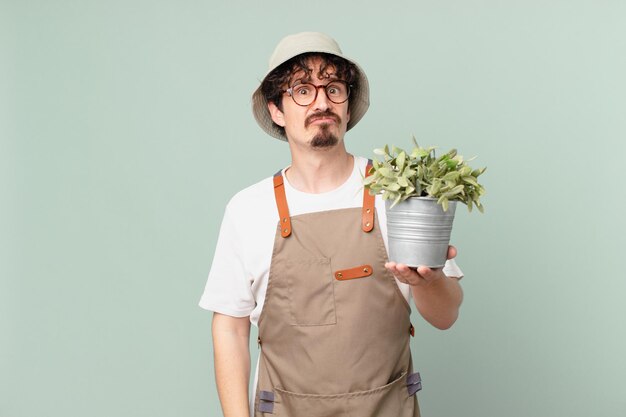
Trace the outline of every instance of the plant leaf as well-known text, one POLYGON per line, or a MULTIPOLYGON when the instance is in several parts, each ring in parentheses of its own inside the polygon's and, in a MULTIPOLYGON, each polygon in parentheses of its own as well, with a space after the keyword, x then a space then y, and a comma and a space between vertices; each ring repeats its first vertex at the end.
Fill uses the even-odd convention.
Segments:
POLYGON ((406 158, 407 155, 406 155, 405 151, 402 150, 398 155, 396 158, 396 165, 398 169, 398 170, 402 171, 404 169, 406 158))
POLYGON ((364 185, 368 185, 375 181, 376 180, 376 176, 372 175, 368 176, 363 179, 363 183, 364 185))
POLYGON ((378 172, 385 177, 390 178, 394 178, 395 175, 394 174, 393 170, 390 168, 384 167, 380 167, 382 168, 379 168, 378 172))
POLYGON ((449 207, 449 204, 448 199, 444 198, 441 204, 444 211, 445 212, 447 212, 449 207))
POLYGON ((460 173, 457 171, 450 171, 452 172, 448 172, 442 179, 445 181, 456 181, 460 177, 460 173))
POLYGON ((479 185, 475 177, 474 177, 470 175, 468 176, 463 176, 461 179, 465 182, 475 186, 478 187, 479 185))

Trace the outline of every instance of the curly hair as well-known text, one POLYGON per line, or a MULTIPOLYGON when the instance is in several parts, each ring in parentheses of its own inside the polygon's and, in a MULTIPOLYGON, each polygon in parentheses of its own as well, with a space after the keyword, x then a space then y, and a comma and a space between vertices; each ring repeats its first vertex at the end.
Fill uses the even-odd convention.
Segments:
MULTIPOLYGON (((333 68, 337 77, 347 82, 351 87, 351 92, 358 91, 358 70, 356 66, 347 60, 332 54, 316 52, 311 52, 298 55, 280 65, 265 77, 261 85, 261 90, 266 102, 273 102, 282 112, 282 99, 285 88, 291 82, 294 75, 300 71, 304 71, 307 78, 311 78, 313 69, 309 67, 309 62, 311 58, 317 57, 321 58, 320 70, 316 77, 323 79, 326 72, 329 67, 333 68)), ((276 125, 282 132, 284 135, 284 129, 280 126, 276 125)), ((348 103, 350 109, 350 101, 348 103)))

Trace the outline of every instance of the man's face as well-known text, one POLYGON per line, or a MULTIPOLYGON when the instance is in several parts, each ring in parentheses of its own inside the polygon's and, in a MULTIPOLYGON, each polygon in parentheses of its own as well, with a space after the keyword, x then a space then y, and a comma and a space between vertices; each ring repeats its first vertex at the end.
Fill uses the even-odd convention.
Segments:
MULTIPOLYGON (((270 112, 275 123, 285 128, 286 135, 291 143, 320 149, 333 147, 343 140, 349 119, 348 101, 338 104, 331 101, 326 94, 324 88, 317 88, 317 98, 310 104, 306 106, 302 106, 296 103, 286 92, 282 99, 282 110, 272 103, 269 104, 270 112)), ((323 61, 318 57, 313 57, 308 62, 308 67, 312 70, 308 75, 303 71, 299 71, 293 74, 288 86, 283 86, 285 90, 290 87, 297 91, 298 84, 307 83, 317 86, 324 86, 337 79, 334 67, 329 65, 321 75, 320 70, 323 61)))

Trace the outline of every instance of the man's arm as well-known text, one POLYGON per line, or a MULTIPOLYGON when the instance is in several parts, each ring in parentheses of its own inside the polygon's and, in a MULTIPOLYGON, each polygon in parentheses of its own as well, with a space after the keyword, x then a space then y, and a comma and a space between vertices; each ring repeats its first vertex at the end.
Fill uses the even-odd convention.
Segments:
MULTIPOLYGON (((457 278, 446 276, 441 268, 436 269, 420 266, 416 270, 410 269, 407 265, 388 262, 385 266, 401 281, 410 285, 415 304, 419 312, 430 324, 439 329, 444 330, 450 328, 458 318, 459 310, 463 297, 463 293, 457 278)), ((448 260, 456 257, 456 248, 450 246, 448 252, 448 260)))
POLYGON ((225 417, 249 417, 248 389, 250 374, 250 356, 249 347, 250 321, 249 317, 238 318, 214 312, 212 326, 215 371, 217 387, 222 409, 225 417))

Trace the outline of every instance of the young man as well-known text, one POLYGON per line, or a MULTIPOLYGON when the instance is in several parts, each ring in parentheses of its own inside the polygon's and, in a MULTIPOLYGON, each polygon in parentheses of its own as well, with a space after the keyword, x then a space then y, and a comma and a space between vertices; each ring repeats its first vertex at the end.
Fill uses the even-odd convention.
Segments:
POLYGON ((334 39, 320 33, 307 32, 285 37, 277 46, 270 60, 269 72, 253 95, 253 113, 261 128, 275 138, 287 141, 292 157, 292 165, 235 195, 226 208, 214 259, 200 306, 214 312, 213 328, 216 380, 225 417, 270 416, 304 417, 308 416, 411 417, 420 416, 415 393, 421 389, 420 375, 413 371, 409 341, 413 328, 409 321, 411 294, 420 315, 437 328, 448 329, 456 320, 463 295, 458 280, 463 275, 452 259, 457 251, 451 246, 444 269, 420 267, 416 271, 387 260, 384 202, 362 190, 361 174, 366 174, 368 160, 347 153, 343 135, 361 119, 369 105, 368 79, 356 62, 345 57, 334 39), (258 326, 260 352, 251 404, 247 404, 250 372, 249 339, 250 323, 258 326))

